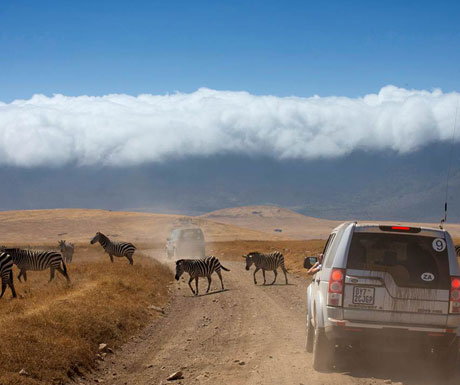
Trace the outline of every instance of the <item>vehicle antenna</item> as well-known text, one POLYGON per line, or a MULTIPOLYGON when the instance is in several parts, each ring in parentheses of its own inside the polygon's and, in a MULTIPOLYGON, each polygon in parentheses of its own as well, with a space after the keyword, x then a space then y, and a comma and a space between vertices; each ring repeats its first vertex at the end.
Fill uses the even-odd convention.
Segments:
POLYGON ((450 173, 452 161, 453 150, 457 124, 458 108, 459 104, 457 99, 456 111, 453 130, 452 139, 451 143, 449 159, 449 163, 446 182, 445 202, 444 209, 444 217, 441 221, 440 226, 441 229, 443 229, 443 226, 447 219, 448 196, 448 190, 450 173))

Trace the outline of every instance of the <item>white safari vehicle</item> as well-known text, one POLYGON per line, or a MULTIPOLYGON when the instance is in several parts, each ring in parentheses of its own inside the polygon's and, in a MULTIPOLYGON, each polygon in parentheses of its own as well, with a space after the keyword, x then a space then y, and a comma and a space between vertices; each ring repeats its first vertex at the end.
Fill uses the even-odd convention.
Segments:
MULTIPOLYGON (((453 375, 457 363, 459 348, 457 330, 460 324, 460 272, 454 246, 448 232, 442 229, 355 223, 343 223, 332 231, 324 250, 321 270, 315 274, 307 292, 307 352, 313 352, 313 365, 316 370, 322 371, 332 368, 336 351, 342 347, 424 353, 433 359, 444 375, 453 375)), ((310 267, 318 260, 313 257, 306 257, 304 264, 305 269, 310 267)))

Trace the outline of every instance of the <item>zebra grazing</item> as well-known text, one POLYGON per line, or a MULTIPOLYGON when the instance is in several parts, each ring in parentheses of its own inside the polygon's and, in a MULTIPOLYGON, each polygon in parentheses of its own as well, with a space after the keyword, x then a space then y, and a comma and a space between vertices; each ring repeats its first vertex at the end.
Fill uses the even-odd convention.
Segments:
POLYGON ((25 281, 27 281, 27 270, 38 271, 44 270, 50 268, 50 282, 54 279, 55 271, 56 270, 62 274, 69 283, 70 281, 67 271, 66 265, 61 254, 54 251, 38 251, 13 248, 6 248, 1 251, 3 251, 9 254, 12 258, 13 262, 18 268, 20 272, 17 278, 21 283, 21 276, 23 276, 25 281))
POLYGON ((120 257, 126 257, 131 265, 133 265, 133 260, 132 256, 136 249, 136 248, 132 243, 126 242, 113 242, 106 236, 100 232, 97 232, 95 236, 92 239, 90 243, 93 244, 99 242, 104 249, 105 252, 109 254, 111 262, 113 263, 113 256, 120 257))
POLYGON ((273 282, 270 284, 273 285, 278 277, 277 268, 281 267, 285 276, 286 284, 287 286, 288 282, 287 275, 287 270, 284 264, 284 255, 276 251, 269 254, 264 254, 257 252, 252 252, 242 257, 246 259, 246 270, 249 270, 252 264, 254 263, 256 268, 253 275, 254 277, 254 283, 257 284, 256 277, 256 272, 262 269, 264 280, 264 286, 266 283, 265 272, 266 270, 273 271, 275 276, 273 282))
POLYGON ((2 288, 0 298, 2 298, 6 289, 7 284, 10 288, 14 299, 17 297, 14 286, 12 269, 13 263, 13 259, 8 253, 4 252, 0 252, 0 273, 2 284, 2 288))
POLYGON ((210 256, 203 259, 181 259, 176 262, 176 272, 175 279, 178 280, 183 273, 186 272, 190 275, 190 278, 188 284, 194 295, 198 295, 198 281, 199 277, 207 277, 208 281, 208 287, 206 293, 208 293, 210 288, 211 282, 211 276, 214 271, 216 272, 220 279, 222 287, 222 290, 224 290, 224 286, 221 273, 221 269, 226 271, 230 271, 230 270, 221 265, 219 260, 214 256, 210 256), (196 284, 196 292, 192 287, 191 283, 195 278, 196 284))
POLYGON ((72 261, 74 250, 74 245, 70 242, 68 243, 64 240, 60 240, 59 243, 59 248, 66 264, 70 264, 72 261))

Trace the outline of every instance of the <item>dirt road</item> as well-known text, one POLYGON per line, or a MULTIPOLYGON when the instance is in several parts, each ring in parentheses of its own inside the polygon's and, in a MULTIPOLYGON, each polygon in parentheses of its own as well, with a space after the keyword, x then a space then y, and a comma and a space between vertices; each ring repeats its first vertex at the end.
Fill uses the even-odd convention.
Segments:
MULTIPOLYGON (((184 379, 172 383, 184 384, 263 384, 267 385, 298 384, 374 384, 397 383, 412 385, 443 384, 435 376, 430 365, 412 360, 406 356, 381 356, 346 354, 332 373, 317 373, 311 367, 311 354, 305 353, 305 279, 289 275, 290 285, 285 286, 282 274, 278 276, 278 284, 273 286, 254 286, 251 273, 245 272, 243 263, 224 261, 224 265, 232 270, 223 274, 226 291, 193 297, 185 281, 181 280, 174 288, 174 298, 164 317, 152 324, 113 355, 108 355, 97 371, 87 378, 86 383, 99 382, 120 385, 166 384, 168 375, 182 368, 184 379)), ((213 276, 212 291, 221 288, 217 276, 213 276)), ((201 279, 201 293, 205 291, 207 283, 201 279)), ((273 275, 267 274, 270 280, 273 275)))

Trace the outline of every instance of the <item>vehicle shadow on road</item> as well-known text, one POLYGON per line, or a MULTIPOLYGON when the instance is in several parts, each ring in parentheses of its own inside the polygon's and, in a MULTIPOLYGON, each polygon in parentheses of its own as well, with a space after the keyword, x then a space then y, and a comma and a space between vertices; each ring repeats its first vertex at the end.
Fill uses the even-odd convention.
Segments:
POLYGON ((377 354, 355 354, 344 354, 336 365, 335 370, 349 376, 359 378, 373 378, 391 381, 391 383, 397 383, 407 385, 439 385, 458 384, 460 381, 460 368, 454 377, 449 380, 444 379, 441 372, 434 364, 432 360, 412 357, 407 354, 375 353, 377 354))

